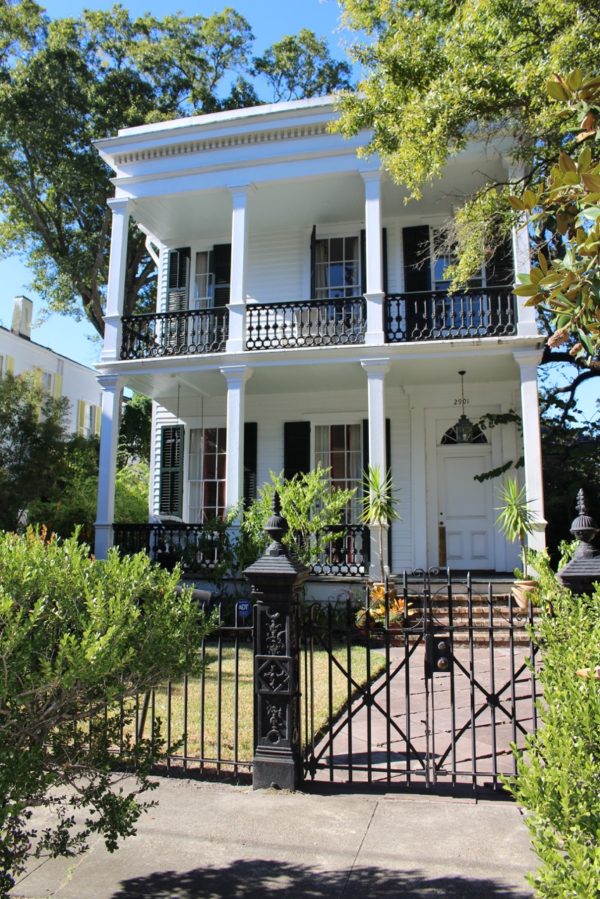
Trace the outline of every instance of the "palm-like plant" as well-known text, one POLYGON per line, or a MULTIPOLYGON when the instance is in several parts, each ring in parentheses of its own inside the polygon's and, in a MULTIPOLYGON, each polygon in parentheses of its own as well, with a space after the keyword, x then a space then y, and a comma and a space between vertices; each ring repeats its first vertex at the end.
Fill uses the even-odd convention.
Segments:
POLYGON ((496 522, 502 533, 510 542, 520 542, 523 576, 527 581, 528 572, 527 567, 527 536, 533 533, 535 521, 534 515, 528 507, 530 502, 526 498, 526 492, 525 487, 519 487, 515 479, 510 479, 499 489, 499 496, 503 505, 495 510, 499 512, 496 522))
POLYGON ((378 466, 369 465, 363 479, 362 511, 360 517, 360 523, 370 526, 377 526, 379 531, 379 553, 381 569, 381 582, 384 582, 385 576, 383 560, 383 535, 385 527, 394 519, 401 519, 396 508, 398 501, 396 494, 399 492, 393 486, 392 476, 390 470, 384 475, 378 466))

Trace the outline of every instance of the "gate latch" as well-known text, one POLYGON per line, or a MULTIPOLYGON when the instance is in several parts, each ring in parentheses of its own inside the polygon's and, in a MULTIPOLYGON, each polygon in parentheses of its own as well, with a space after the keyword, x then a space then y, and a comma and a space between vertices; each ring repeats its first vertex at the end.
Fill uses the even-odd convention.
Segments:
POLYGON ((425 633, 425 676, 429 678, 436 674, 442 674, 449 673, 452 669, 453 665, 452 644, 450 635, 445 635, 430 633, 425 633))

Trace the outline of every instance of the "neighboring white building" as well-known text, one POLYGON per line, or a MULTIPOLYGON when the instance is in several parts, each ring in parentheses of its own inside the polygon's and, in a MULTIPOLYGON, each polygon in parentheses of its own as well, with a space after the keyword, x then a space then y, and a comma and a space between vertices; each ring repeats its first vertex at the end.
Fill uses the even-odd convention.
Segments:
POLYGON ((67 425, 70 432, 86 436, 100 433, 100 418, 101 392, 95 371, 31 340, 32 316, 33 303, 28 297, 19 296, 14 299, 11 331, 0 325, 0 375, 10 372, 16 376, 29 372, 33 373, 43 387, 56 398, 67 397, 69 401, 69 414, 67 425))
MULTIPOLYGON (((449 163, 442 179, 424 190, 422 201, 405 204, 405 193, 381 171, 377 157, 358 158, 365 135, 347 141, 327 128, 335 113, 331 98, 320 98, 189 118, 124 130, 96 146, 116 174, 104 349, 98 367, 104 394, 96 552, 101 558, 113 541, 114 486, 120 394, 126 386, 155 400, 150 515, 197 523, 236 504, 274 471, 290 475, 321 463, 332 468, 334 483, 359 487, 365 462, 391 469, 400 497, 401 520, 390 528, 391 571, 448 564, 452 568, 506 572, 517 562, 516 550, 497 533, 493 482, 478 483, 472 477, 525 453, 524 483, 539 526, 530 543, 544 546, 544 526, 536 371, 542 347, 533 312, 512 294, 515 272, 529 269, 527 229, 514 233, 512 246, 490 259, 470 291, 449 295, 442 274, 447 260, 435 260, 436 231, 451 211, 453 196, 469 193, 490 177, 505 181, 511 168, 508 148, 475 143, 449 163), (123 318, 123 295, 129 217, 145 232, 159 269, 156 312, 123 318), (513 425, 481 432, 468 426, 484 414, 505 412, 522 409, 524 443, 513 425), (464 372, 464 404, 459 373, 464 372)), ((325 570, 346 573, 362 570, 360 528, 337 545, 325 570)), ((377 543, 371 534, 371 565, 377 568, 377 543)))

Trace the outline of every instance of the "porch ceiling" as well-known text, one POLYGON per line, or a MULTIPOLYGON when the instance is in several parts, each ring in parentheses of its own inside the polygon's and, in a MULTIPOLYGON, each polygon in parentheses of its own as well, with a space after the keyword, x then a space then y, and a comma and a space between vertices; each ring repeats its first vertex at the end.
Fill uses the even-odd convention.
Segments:
MULTIPOLYGON (((315 223, 355 222, 364 220, 364 189, 362 179, 358 170, 286 180, 256 182, 248 202, 248 225, 250 234, 271 233, 284 229, 293 230, 310 227, 315 223)), ((228 240, 231 228, 231 199, 229 190, 223 188, 139 198, 134 201, 133 212, 135 220, 146 226, 159 240, 176 244, 199 240, 228 240)), ((442 178, 423 190, 422 200, 406 204, 406 191, 384 176, 382 216, 411 219, 449 214, 454 206, 491 177, 503 179, 502 159, 473 153, 466 154, 450 162, 442 178)))
POLYGON ((347 391, 351 390, 364 391, 364 402, 366 406, 367 377, 360 359, 377 358, 390 358, 390 367, 385 380, 387 391, 406 387, 459 384, 458 370, 466 369, 465 383, 519 382, 518 367, 506 344, 488 345, 483 352, 481 344, 466 342, 458 343, 443 345, 364 348, 341 348, 340 352, 327 351, 327 359, 316 350, 293 352, 248 354, 234 359, 230 356, 217 363, 215 359, 190 364, 191 360, 163 360, 148 370, 132 372, 125 377, 126 386, 149 396, 175 413, 178 404, 189 398, 226 396, 226 382, 218 367, 224 365, 245 364, 253 370, 246 386, 247 395, 253 396, 347 391))

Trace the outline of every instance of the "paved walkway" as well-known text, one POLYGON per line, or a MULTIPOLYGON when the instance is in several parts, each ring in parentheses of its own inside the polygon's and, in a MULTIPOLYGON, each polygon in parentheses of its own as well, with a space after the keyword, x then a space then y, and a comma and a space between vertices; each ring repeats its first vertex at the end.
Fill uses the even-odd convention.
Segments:
MULTIPOLYGON (((516 773, 511 743, 523 746, 526 733, 534 731, 536 687, 524 660, 530 655, 528 645, 495 647, 492 664, 489 647, 477 646, 470 652, 468 646, 455 646, 453 674, 437 674, 427 682, 424 675, 424 646, 417 645, 408 662, 403 648, 390 648, 388 669, 372 684, 368 696, 359 695, 330 732, 317 743, 316 753, 319 767, 315 773, 315 780, 394 782, 405 783, 409 771, 412 784, 424 784, 427 772, 431 780, 443 785, 498 786, 500 775, 516 773), (490 696, 498 697, 494 705, 488 701, 490 696)), ((383 650, 375 650, 372 657, 383 656, 383 650)))
POLYGON ((253 792, 251 788, 163 778, 153 796, 160 804, 141 819, 136 836, 125 840, 115 854, 109 855, 98 839, 80 859, 37 862, 17 886, 12 895, 29 899, 51 896, 66 899, 203 899, 207 897, 261 897, 275 895, 290 897, 380 897, 479 899, 532 897, 523 877, 535 864, 519 809, 513 803, 408 796, 305 793, 253 792))

